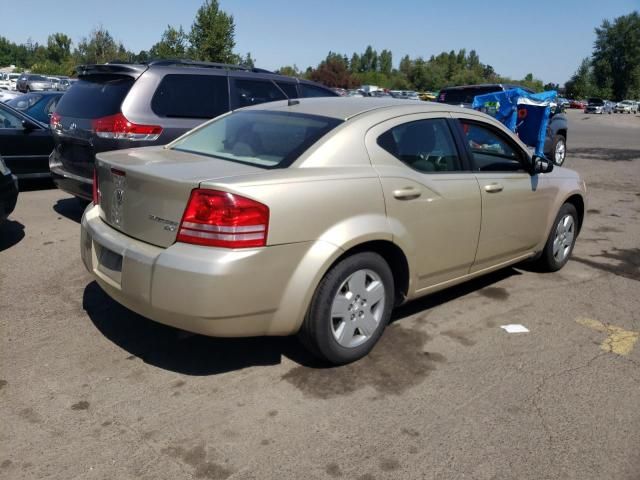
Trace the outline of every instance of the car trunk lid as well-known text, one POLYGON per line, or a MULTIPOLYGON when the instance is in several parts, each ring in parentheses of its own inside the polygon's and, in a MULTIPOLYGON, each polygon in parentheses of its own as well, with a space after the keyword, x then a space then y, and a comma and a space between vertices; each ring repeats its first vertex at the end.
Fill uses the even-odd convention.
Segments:
POLYGON ((188 202, 192 190, 205 181, 265 172, 262 168, 184 152, 180 152, 160 147, 141 148, 102 153, 97 155, 96 170, 100 194, 101 218, 108 224, 127 235, 142 241, 167 248, 175 242, 178 227, 188 202))

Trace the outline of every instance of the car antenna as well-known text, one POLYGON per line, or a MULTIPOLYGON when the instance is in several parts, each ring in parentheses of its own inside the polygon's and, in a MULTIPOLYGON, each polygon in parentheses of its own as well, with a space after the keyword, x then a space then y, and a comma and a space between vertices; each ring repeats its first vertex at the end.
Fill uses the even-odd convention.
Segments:
POLYGON ((300 104, 300 101, 298 100, 292 99, 288 99, 288 105, 289 107, 294 106, 300 104))

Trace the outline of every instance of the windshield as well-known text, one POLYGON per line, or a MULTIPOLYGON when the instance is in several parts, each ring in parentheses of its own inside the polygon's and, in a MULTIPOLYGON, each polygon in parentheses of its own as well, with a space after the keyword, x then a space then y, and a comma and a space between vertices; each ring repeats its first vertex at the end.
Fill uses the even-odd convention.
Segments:
POLYGON ((602 99, 592 98, 588 100, 588 104, 591 105, 603 105, 604 103, 602 99))
POLYGON ((472 104, 475 96, 496 92, 501 90, 500 86, 488 86, 486 87, 455 88, 450 90, 441 90, 438 100, 438 102, 454 105, 465 104, 472 104))
POLYGON ((119 112, 122 103, 134 82, 134 78, 106 74, 104 75, 89 75, 74 84, 61 99, 56 109, 57 113, 63 116, 92 119, 115 114, 119 112))
POLYGON ((299 156, 324 135, 341 123, 341 120, 330 118, 296 113, 258 110, 234 112, 193 131, 172 144, 170 148, 180 151, 205 155, 265 168, 286 167, 295 161, 299 156))
POLYGON ((6 103, 11 106, 19 110, 23 111, 28 109, 37 103, 42 97, 42 95, 36 94, 25 94, 10 100, 6 103))

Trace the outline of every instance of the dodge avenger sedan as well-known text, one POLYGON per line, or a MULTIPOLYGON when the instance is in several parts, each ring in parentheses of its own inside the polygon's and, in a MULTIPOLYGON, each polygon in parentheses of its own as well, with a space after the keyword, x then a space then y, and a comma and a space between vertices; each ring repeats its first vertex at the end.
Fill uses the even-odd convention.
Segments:
POLYGON ((148 318, 189 331, 215 336, 298 335, 311 351, 329 363, 344 364, 365 356, 381 337, 394 306, 518 262, 532 259, 551 272, 567 263, 584 218, 586 186, 578 174, 535 156, 507 129, 486 114, 447 105, 389 99, 345 98, 319 98, 275 102, 238 110, 209 121, 166 146, 133 149, 99 154, 96 161, 94 201, 83 215, 81 247, 83 261, 100 286, 116 301, 148 318))

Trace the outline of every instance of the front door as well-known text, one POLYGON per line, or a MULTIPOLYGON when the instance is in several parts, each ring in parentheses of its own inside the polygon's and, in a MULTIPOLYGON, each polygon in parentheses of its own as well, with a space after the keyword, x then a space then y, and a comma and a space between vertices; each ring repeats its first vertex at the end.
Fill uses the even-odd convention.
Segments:
POLYGON ((482 197, 482 223, 476 259, 471 271, 475 272, 522 256, 533 251, 546 233, 547 213, 553 201, 553 193, 544 186, 544 176, 538 175, 531 176, 528 170, 529 155, 502 130, 497 127, 482 121, 462 118, 460 122, 460 132, 467 145, 482 197))

